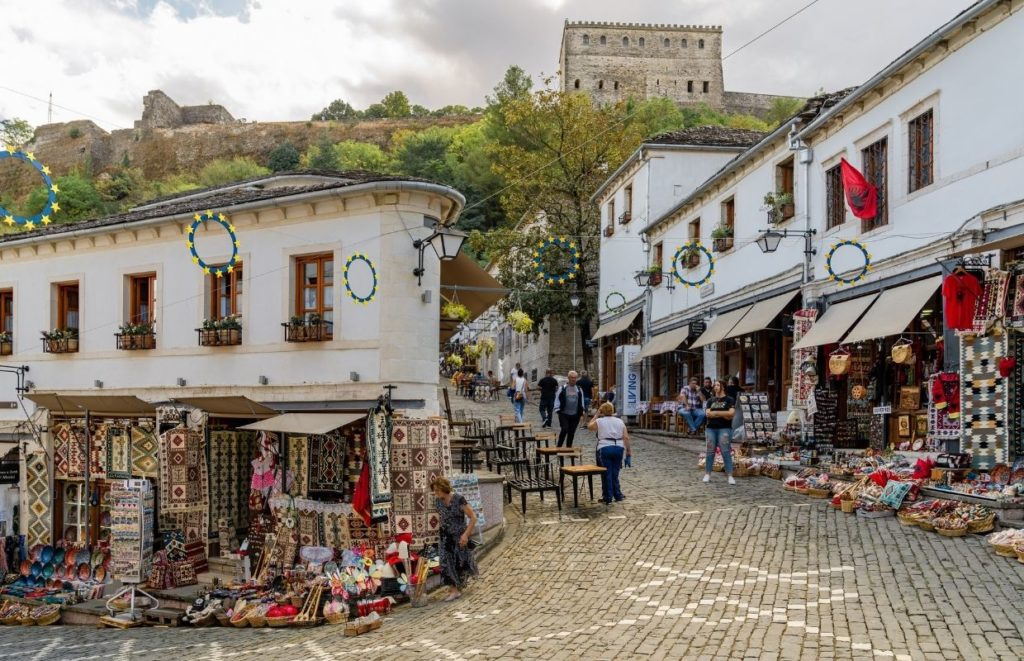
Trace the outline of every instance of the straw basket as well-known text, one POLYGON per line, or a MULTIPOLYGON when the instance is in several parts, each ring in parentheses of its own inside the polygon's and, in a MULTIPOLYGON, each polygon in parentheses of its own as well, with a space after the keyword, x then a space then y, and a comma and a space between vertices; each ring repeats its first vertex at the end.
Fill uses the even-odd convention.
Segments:
POLYGON ((233 618, 229 620, 231 625, 237 628, 243 628, 249 626, 249 620, 244 616, 233 618))
POLYGON ((765 475, 773 479, 780 480, 782 479, 783 475, 782 469, 777 467, 778 468, 770 469, 767 471, 762 471, 762 475, 765 475))
POLYGON ((927 519, 921 519, 917 524, 920 529, 930 532, 935 532, 936 529, 931 520, 927 519))
POLYGON ((940 535, 947 537, 961 537, 966 535, 969 530, 965 527, 963 528, 950 529, 940 528, 935 528, 935 532, 936 532, 940 535))
POLYGON ((1014 547, 1019 562, 1024 563, 1024 546, 1014 547))
POLYGON ((849 514, 854 514, 856 507, 856 500, 841 500, 840 504, 842 512, 849 514))
POLYGON ((735 465, 733 472, 733 477, 749 477, 751 474, 749 467, 744 465, 735 465))
POLYGON ((294 622, 295 616, 285 616, 283 617, 270 617, 266 618, 267 625, 270 627, 283 627, 291 625, 294 622))
POLYGON ((809 488, 805 487, 795 487, 794 490, 797 493, 803 495, 809 495, 809 488))
POLYGON ((897 517, 900 523, 907 526, 914 527, 918 526, 919 520, 913 514, 908 514, 898 513, 897 517))
POLYGON ((61 613, 58 608, 51 613, 40 617, 36 619, 36 626, 45 626, 53 624, 57 622, 61 617, 61 613))
POLYGON ((821 499, 825 499, 830 498, 830 492, 828 489, 812 488, 808 488, 807 495, 812 498, 821 499))
POLYGON ((259 614, 254 614, 246 617, 250 627, 255 628, 259 628, 266 627, 268 623, 267 619, 265 615, 259 614))
POLYGON ((36 620, 29 615, 27 611, 22 614, 18 620, 18 623, 22 626, 32 626, 36 625, 36 620))
POLYGON ((221 626, 231 626, 231 619, 225 613, 221 611, 215 612, 215 617, 221 626))
POLYGON ((1009 545, 1005 545, 993 544, 993 547, 997 555, 1004 557, 1017 558, 1017 553, 1013 546, 1009 545))
POLYGON ((995 519, 995 515, 994 513, 986 517, 968 522, 967 531, 973 533, 985 533, 994 529, 995 519))
POLYGON ((7 625, 15 625, 20 624, 20 620, 24 613, 24 609, 15 609, 12 613, 3 618, 0 618, 0 624, 7 625))
POLYGON ((210 613, 200 618, 192 621, 191 625, 195 627, 209 627, 214 625, 217 621, 217 619, 214 613, 210 613))
POLYGON ((932 481, 942 481, 944 478, 944 471, 940 469, 936 469, 932 468, 930 477, 932 481))
POLYGON ((347 622, 347 618, 346 613, 342 611, 343 612, 332 612, 326 613, 324 617, 329 624, 343 624, 347 622))
POLYGON ((719 464, 715 463, 717 464, 713 464, 713 471, 716 472, 724 472, 724 464, 719 464))

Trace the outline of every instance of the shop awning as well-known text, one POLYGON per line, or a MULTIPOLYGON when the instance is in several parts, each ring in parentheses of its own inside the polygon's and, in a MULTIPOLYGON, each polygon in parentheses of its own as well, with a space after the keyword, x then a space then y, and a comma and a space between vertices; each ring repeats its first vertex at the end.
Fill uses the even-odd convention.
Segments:
POLYGON ((244 430, 265 431, 298 434, 324 434, 365 418, 367 413, 287 413, 239 427, 244 430))
MULTIPOLYGON (((486 270, 482 268, 466 253, 460 253, 454 260, 442 261, 440 278, 442 296, 448 300, 455 298, 469 309, 471 314, 470 320, 475 319, 505 296, 506 291, 486 270)), ((458 324, 448 324, 441 322, 440 340, 443 344, 453 335, 458 324)))
POLYGON ((231 418, 264 418, 278 415, 278 411, 243 396, 200 396, 196 397, 179 397, 172 400, 202 410, 213 416, 231 418))
POLYGON ((714 319, 705 331, 691 346, 691 348, 697 348, 716 343, 728 337, 731 330, 740 322, 753 306, 746 306, 719 315, 714 319))
POLYGON ((799 291, 792 291, 759 302, 753 305, 750 310, 728 333, 723 339, 738 337, 759 331, 768 328, 774 319, 779 316, 794 298, 798 295, 799 291))
POLYGON ((90 415, 109 417, 146 417, 155 415, 155 406, 134 396, 97 395, 48 393, 32 393, 24 396, 40 407, 47 408, 53 415, 84 416, 87 410, 90 415))
POLYGON ((798 349, 811 348, 827 344, 838 342, 850 328, 871 305, 878 298, 878 294, 874 293, 830 306, 822 316, 812 326, 808 332, 793 348, 798 349))
POLYGON ((639 314, 641 314, 639 309, 614 319, 600 326, 590 339, 595 340, 604 337, 611 336, 624 331, 628 329, 639 314))
POLYGON ((883 291, 876 301, 846 337, 844 341, 850 343, 899 334, 905 330, 942 283, 942 276, 937 276, 883 291))
POLYGON ((681 327, 652 337, 650 341, 641 348, 641 350, 637 356, 637 360, 641 360, 645 358, 675 350, 681 344, 686 340, 689 335, 689 325, 685 325, 681 327))

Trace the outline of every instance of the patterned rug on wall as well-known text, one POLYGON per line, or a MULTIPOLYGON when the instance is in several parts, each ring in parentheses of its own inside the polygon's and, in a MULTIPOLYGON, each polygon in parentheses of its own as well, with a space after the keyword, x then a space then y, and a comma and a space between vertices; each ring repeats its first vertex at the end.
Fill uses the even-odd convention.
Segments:
POLYGON ((967 338, 961 338, 961 378, 962 451, 971 453, 974 468, 991 468, 997 463, 1006 463, 1009 458, 1009 439, 1008 410, 1009 403, 1008 380, 999 375, 998 362, 1007 355, 1007 335, 967 338))
POLYGON ((1011 449, 1016 460, 1024 457, 1024 333, 1015 333, 1011 337, 1012 354, 1016 361, 1016 366, 1012 373, 1012 384, 1010 388, 1011 396, 1011 408, 1012 414, 1010 432, 1011 449))
POLYGON ((351 503, 355 488, 362 470, 364 456, 366 451, 365 432, 365 427, 349 426, 342 430, 346 445, 345 472, 345 487, 344 502, 351 503))
POLYGON ((52 504, 50 482, 47 467, 47 455, 42 452, 30 454, 26 457, 27 524, 26 542, 29 547, 39 544, 50 544, 52 540, 51 529, 51 510, 52 504))
POLYGON ((203 434, 178 427, 162 434, 159 448, 160 472, 160 520, 162 529, 176 529, 185 532, 187 540, 206 542, 209 529, 209 508, 207 467, 203 434))
POLYGON ((53 450, 54 458, 54 471, 55 479, 66 479, 71 477, 70 472, 71 432, 70 426, 66 423, 58 423, 52 426, 51 434, 54 446, 53 450))
POLYGON ((309 441, 308 437, 291 436, 287 437, 288 452, 287 468, 292 473, 294 481, 292 490, 292 494, 297 497, 306 497, 309 492, 309 441))
MULTIPOLYGON (((792 402, 794 406, 800 407, 804 406, 815 385, 800 369, 803 362, 817 354, 817 348, 795 350, 791 368, 793 388, 792 402)), ((800 309, 795 311, 793 317, 794 321, 793 340, 794 346, 808 332, 815 322, 818 312, 814 309, 800 309)))
MULTIPOLYGON (((950 406, 948 402, 941 409, 936 406, 935 395, 930 395, 928 409, 929 437, 936 440, 959 439, 962 434, 960 418, 950 419, 950 406)), ((959 374, 955 373, 937 373, 929 377, 928 392, 934 394, 937 382, 942 384, 944 392, 943 398, 948 400, 949 397, 955 396, 956 400, 954 410, 958 410, 960 405, 959 388, 959 374), (946 374, 946 378, 941 377, 946 374)))
POLYGON ((341 436, 336 434, 312 435, 308 438, 309 453, 308 492, 323 491, 337 493, 344 493, 346 488, 345 471, 345 442, 341 436))
POLYGON ((994 322, 1004 318, 1009 278, 1008 272, 990 268, 986 275, 981 294, 977 300, 973 322, 973 333, 985 333, 994 322))
POLYGON ((393 420, 391 451, 391 494, 393 499, 390 516, 390 529, 395 534, 412 532, 416 543, 429 544, 438 541, 439 520, 430 487, 433 477, 451 474, 450 446, 447 421, 440 419, 420 420, 397 418, 393 420))
POLYGON ((104 423, 93 423, 90 428, 90 445, 89 470, 91 479, 106 479, 106 466, 107 460, 106 447, 107 433, 109 424, 104 423))
POLYGON ((132 456, 131 435, 127 428, 112 425, 107 428, 106 455, 106 474, 109 479, 131 479, 132 465, 132 456))
MULTIPOLYGON (((393 496, 392 491, 392 463, 391 450, 394 439, 392 435, 396 428, 392 426, 392 417, 383 413, 376 413, 371 410, 365 422, 366 440, 366 459, 369 463, 370 484, 369 488, 372 519, 380 521, 387 520, 391 513, 393 496)), ((409 434, 407 429, 400 434, 405 442, 409 434)))
POLYGON ((229 430, 210 432, 209 466, 210 486, 210 520, 215 521, 226 518, 233 528, 243 528, 248 526, 249 519, 248 506, 250 462, 254 451, 255 440, 251 433, 229 430))
POLYGON ((159 474, 159 466, 158 453, 159 443, 158 438, 153 429, 147 426, 132 425, 130 429, 131 438, 132 470, 133 475, 141 477, 157 478, 159 474))

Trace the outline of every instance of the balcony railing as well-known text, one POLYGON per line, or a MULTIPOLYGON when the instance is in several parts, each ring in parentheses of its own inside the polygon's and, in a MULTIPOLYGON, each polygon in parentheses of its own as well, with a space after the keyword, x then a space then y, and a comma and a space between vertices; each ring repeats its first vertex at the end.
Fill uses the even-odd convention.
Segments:
POLYGON ((154 349, 156 345, 155 333, 136 333, 132 334, 120 333, 115 334, 116 340, 116 348, 119 350, 147 350, 154 349))
POLYGON ((77 337, 50 337, 43 335, 43 349, 44 353, 73 353, 78 352, 79 346, 79 341, 77 337))
POLYGON ((13 354, 13 337, 9 337, 6 339, 0 339, 0 356, 9 356, 13 354))
POLYGON ((333 323, 328 321, 308 320, 301 321, 295 320, 281 324, 284 328, 286 342, 314 342, 331 340, 333 335, 332 329, 333 323))
POLYGON ((713 238, 713 252, 724 252, 732 249, 734 242, 733 237, 726 237, 722 238, 713 238))
POLYGON ((218 346, 237 346, 242 344, 242 332, 240 328, 226 329, 204 329, 200 328, 196 330, 198 337, 198 342, 199 346, 213 347, 218 346))

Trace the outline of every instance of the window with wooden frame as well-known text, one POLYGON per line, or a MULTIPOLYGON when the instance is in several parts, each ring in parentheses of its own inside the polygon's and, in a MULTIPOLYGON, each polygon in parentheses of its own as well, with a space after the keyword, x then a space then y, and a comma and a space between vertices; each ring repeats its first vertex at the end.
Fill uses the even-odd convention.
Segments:
POLYGON ((721 224, 730 230, 730 236, 734 235, 735 225, 735 199, 731 197, 721 203, 721 224))
POLYGON ((662 281, 664 271, 665 271, 663 259, 664 253, 664 247, 663 242, 659 242, 654 245, 651 266, 650 285, 655 286, 660 285, 662 281))
POLYGON ((318 318, 326 324, 326 335, 329 339, 332 335, 333 311, 333 283, 334 277, 332 252, 296 258, 296 292, 295 315, 303 318, 307 323, 318 318))
POLYGON ((776 194, 787 195, 790 201, 788 203, 780 205, 778 210, 781 216, 777 222, 787 220, 795 216, 794 191, 795 193, 794 166, 794 159, 791 157, 776 166, 776 194))
POLYGON ((209 305, 209 319, 218 320, 233 316, 242 316, 243 308, 242 300, 243 290, 243 267, 240 263, 236 265, 219 265, 210 270, 218 269, 223 272, 220 277, 211 273, 209 277, 210 294, 209 305))
POLYGON ((151 325, 155 323, 156 283, 156 273, 151 273, 132 275, 128 277, 129 296, 128 321, 132 324, 147 324, 151 325))
POLYGON ((605 230, 605 236, 609 237, 613 236, 615 223, 615 205, 614 198, 609 200, 607 207, 607 224, 605 230))
POLYGON ((9 333, 13 333, 14 315, 14 307, 13 309, 14 298, 12 289, 0 290, 0 332, 9 333))
POLYGON ((60 283, 56 285, 57 293, 57 317, 54 325, 54 329, 79 329, 80 312, 79 305, 79 285, 76 281, 68 283, 60 283))
MULTIPOLYGON (((692 220, 688 223, 688 238, 691 245, 701 241, 701 220, 699 217, 692 220)), ((688 268, 695 268, 700 265, 701 256, 701 252, 692 250, 685 253, 685 266, 688 268)))
POLYGON ((841 225, 845 222, 846 210, 845 198, 841 170, 841 166, 837 164, 825 172, 826 198, 826 229, 831 229, 841 225))
POLYGON ((868 182, 875 186, 877 190, 877 213, 873 219, 862 219, 862 231, 866 232, 888 224, 887 203, 887 138, 882 138, 862 150, 863 175, 868 182))
POLYGON ((909 175, 908 192, 912 193, 933 183, 934 177, 934 143, 933 110, 929 109, 908 122, 908 155, 909 175))
POLYGON ((631 183, 624 188, 624 209, 621 220, 622 225, 630 222, 632 216, 633 200, 633 188, 631 183))

